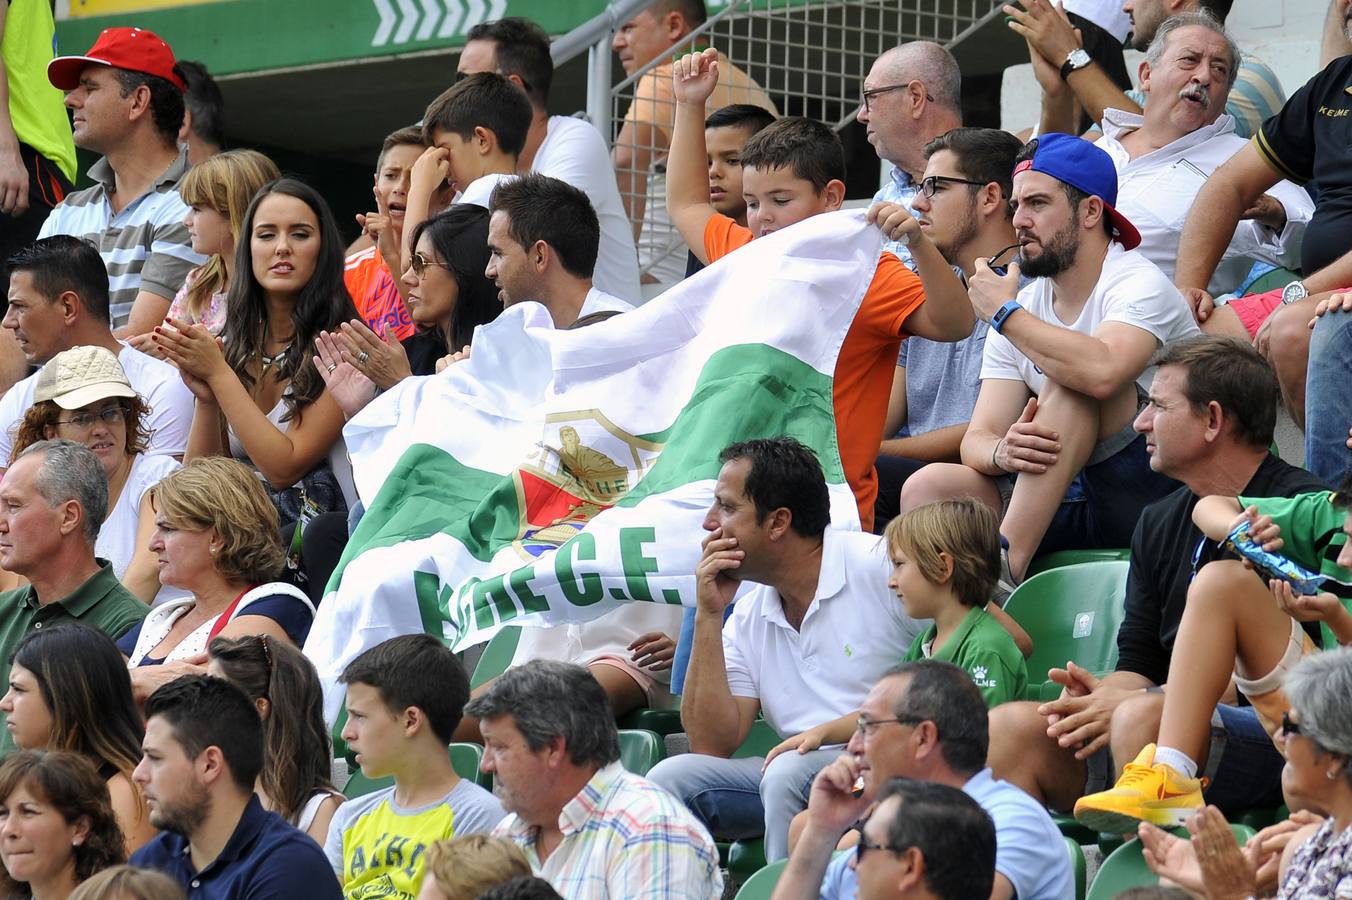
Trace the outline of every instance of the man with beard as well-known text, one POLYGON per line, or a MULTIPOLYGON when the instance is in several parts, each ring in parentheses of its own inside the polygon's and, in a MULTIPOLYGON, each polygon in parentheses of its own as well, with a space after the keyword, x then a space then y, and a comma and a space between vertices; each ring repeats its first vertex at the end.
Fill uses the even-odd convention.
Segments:
POLYGON ((1182 296, 1155 265, 1133 249, 1141 242, 1135 226, 1114 208, 1118 182, 1110 157, 1100 149, 1071 135, 1048 134, 1030 143, 1018 156, 1013 178, 1014 227, 1021 245, 1020 255, 1003 276, 979 259, 968 292, 978 317, 989 322, 977 403, 961 446, 961 464, 935 463, 908 479, 900 497, 902 512, 936 499, 971 496, 986 502, 1002 519, 1006 588, 1022 579, 1034 554, 1053 550, 1127 546, 1141 509, 1177 486, 1172 480, 1151 472, 1144 439, 1131 429, 1149 383, 1143 375, 1153 352, 1164 343, 1199 332, 1182 296), (1020 274, 1034 279, 1020 290, 1020 274))
MULTIPOLYGON (((975 274, 977 258, 994 258, 1001 268, 1015 239, 1009 204, 1014 159, 1023 145, 1015 136, 997 129, 957 127, 933 139, 923 148, 927 163, 910 206, 914 217, 900 204, 883 204, 876 213, 886 232, 904 236, 928 298, 948 290, 965 293, 967 279, 975 274)), ((929 462, 958 462, 961 442, 976 401, 987 324, 977 319, 971 336, 951 344, 911 337, 902 346, 894 378, 886 425, 876 464, 879 484, 873 526, 878 533, 897 513, 900 490, 906 479, 929 462)))
MULTIPOLYGON (((251 900, 289 900, 300 897, 340 900, 343 894, 319 845, 274 812, 265 811, 253 789, 263 765, 264 745, 261 719, 251 700, 228 681, 203 675, 184 677, 160 687, 145 702, 146 728, 142 760, 132 774, 149 808, 151 823, 163 832, 131 856, 131 865, 165 872, 196 900, 247 898, 251 900)), ((392 844, 386 857, 402 852, 392 844)))

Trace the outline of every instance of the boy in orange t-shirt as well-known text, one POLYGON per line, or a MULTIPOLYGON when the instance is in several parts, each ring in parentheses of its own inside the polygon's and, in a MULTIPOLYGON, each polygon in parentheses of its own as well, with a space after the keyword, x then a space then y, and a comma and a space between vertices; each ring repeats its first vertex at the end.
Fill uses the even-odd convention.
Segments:
MULTIPOLYGON (((742 150, 743 190, 747 206, 747 228, 710 206, 704 138, 704 102, 718 83, 717 53, 709 49, 673 62, 673 84, 677 107, 667 170, 667 205, 672 221, 701 262, 711 263, 755 239, 817 214, 839 209, 844 199, 844 154, 837 136, 823 123, 800 117, 781 118, 752 137, 742 150)), ((877 485, 874 461, 883 430, 900 341, 911 333, 935 341, 957 341, 971 334, 975 316, 968 302, 926 303, 921 280, 892 253, 882 253, 872 281, 842 345, 833 378, 833 400, 840 456, 846 478, 855 496, 863 529, 871 529, 877 485)), ((871 221, 888 220, 891 204, 879 204, 869 211, 871 221)))

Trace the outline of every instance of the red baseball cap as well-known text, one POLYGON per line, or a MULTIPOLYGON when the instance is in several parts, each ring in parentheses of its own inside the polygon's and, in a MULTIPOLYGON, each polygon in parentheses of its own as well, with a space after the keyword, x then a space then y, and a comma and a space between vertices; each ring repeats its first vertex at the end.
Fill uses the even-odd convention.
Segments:
POLYGON ((47 71, 49 81, 57 88, 64 91, 74 90, 78 85, 81 72, 91 63, 101 64, 160 77, 175 85, 181 91, 187 90, 185 82, 174 70, 176 61, 170 46, 153 32, 135 27, 115 27, 104 30, 87 54, 80 56, 66 56, 55 58, 49 63, 47 71))

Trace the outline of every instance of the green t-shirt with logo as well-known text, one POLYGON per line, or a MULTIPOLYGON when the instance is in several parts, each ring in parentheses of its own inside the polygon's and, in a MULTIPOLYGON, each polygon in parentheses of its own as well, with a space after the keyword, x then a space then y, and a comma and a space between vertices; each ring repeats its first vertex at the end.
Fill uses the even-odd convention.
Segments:
POLYGON ((941 647, 933 648, 938 626, 932 625, 915 638, 904 660, 908 662, 929 658, 951 662, 967 672, 983 695, 989 708, 1002 703, 1022 699, 1028 680, 1026 662, 1010 634, 984 608, 972 608, 955 631, 941 647))
MULTIPOLYGON (((1348 512, 1332 504, 1333 491, 1320 491, 1287 498, 1237 498, 1243 507, 1255 506, 1260 515, 1268 515, 1280 530, 1283 544, 1277 553, 1306 569, 1337 580, 1326 582, 1320 590, 1337 595, 1345 606, 1352 612, 1352 573, 1337 564, 1337 558, 1348 539, 1342 528, 1348 512)), ((1325 649, 1334 649, 1339 645, 1326 624, 1320 623, 1325 649)))

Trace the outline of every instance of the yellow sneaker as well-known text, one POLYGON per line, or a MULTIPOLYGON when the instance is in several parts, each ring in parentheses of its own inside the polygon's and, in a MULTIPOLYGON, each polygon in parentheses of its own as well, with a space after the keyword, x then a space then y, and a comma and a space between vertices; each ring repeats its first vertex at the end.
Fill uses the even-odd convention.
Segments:
POLYGON ((1120 779, 1112 789, 1081 798, 1074 807, 1074 817, 1085 826, 1103 833, 1123 834, 1134 833, 1139 822, 1145 821, 1163 828, 1181 826, 1191 814, 1204 805, 1202 793, 1203 779, 1188 779, 1166 764, 1153 764, 1155 745, 1151 743, 1143 749, 1134 762, 1127 764, 1120 779))

